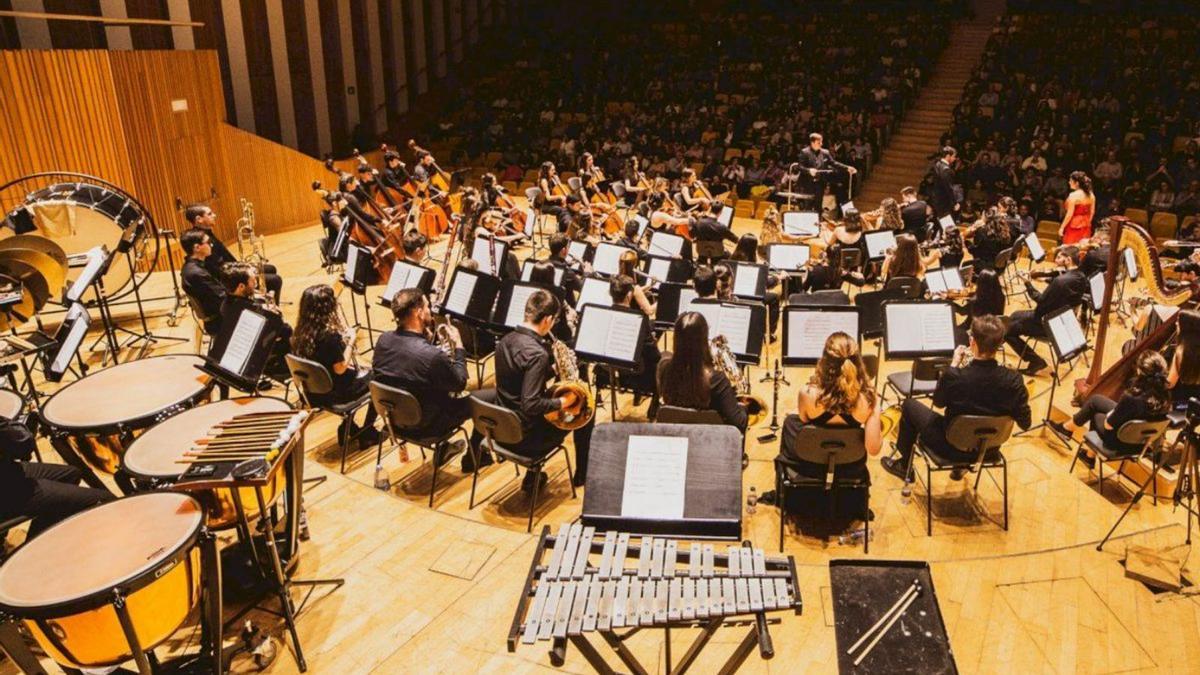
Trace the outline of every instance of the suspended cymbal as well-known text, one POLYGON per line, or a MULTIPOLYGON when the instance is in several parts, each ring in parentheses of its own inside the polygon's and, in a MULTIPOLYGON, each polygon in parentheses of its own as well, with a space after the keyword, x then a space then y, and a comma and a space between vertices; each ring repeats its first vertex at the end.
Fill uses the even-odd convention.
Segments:
POLYGON ((0 255, 0 273, 16 279, 21 283, 26 297, 32 297, 35 304, 35 313, 43 307, 50 297, 50 290, 46 279, 36 267, 23 261, 12 258, 5 258, 0 255))
POLYGON ((49 294, 56 296, 61 292, 66 280, 66 266, 58 263, 53 257, 41 251, 28 248, 6 248, 0 247, 0 266, 4 265, 2 261, 13 260, 23 262, 36 270, 46 282, 49 294))
POLYGON ((24 249, 32 249, 50 256, 65 270, 68 266, 67 254, 59 244, 48 238, 38 235, 22 234, 20 235, 13 235, 6 238, 0 238, 0 250, 13 248, 24 249))
MULTIPOLYGON (((23 296, 20 301, 7 307, 5 312, 0 312, 0 331, 8 331, 12 328, 19 327, 35 315, 37 311, 35 299, 32 294, 23 291, 23 296)), ((7 290, 14 285, 23 289, 23 285, 19 279, 0 273, 0 288, 7 290)))

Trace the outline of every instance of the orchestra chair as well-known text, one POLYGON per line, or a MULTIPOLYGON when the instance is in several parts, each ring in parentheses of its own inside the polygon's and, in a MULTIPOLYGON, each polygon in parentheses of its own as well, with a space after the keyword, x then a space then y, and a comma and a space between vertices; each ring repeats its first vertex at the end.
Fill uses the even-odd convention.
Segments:
POLYGON ((945 439, 953 447, 963 453, 974 453, 974 458, 967 461, 946 457, 929 447, 918 437, 914 456, 919 454, 924 461, 926 469, 923 484, 926 493, 927 521, 927 536, 932 536, 932 479, 933 473, 957 470, 975 472, 974 490, 978 493, 979 483, 984 471, 999 468, 1002 473, 1002 483, 996 483, 995 479, 989 472, 989 478, 1002 491, 1003 505, 1003 530, 1008 531, 1008 485, 1007 462, 1000 448, 1012 434, 1014 420, 1010 417, 998 416, 959 415, 949 420, 946 428, 945 439))
MULTIPOLYGON (((1089 430, 1079 445, 1080 450, 1088 449, 1095 454, 1099 481, 1099 491, 1103 494, 1104 477, 1103 468, 1106 463, 1119 462, 1117 473, 1118 479, 1126 462, 1133 460, 1139 461, 1149 454, 1152 464, 1158 464, 1157 453, 1150 452, 1159 443, 1171 423, 1171 418, 1158 421, 1130 420, 1121 425, 1117 432, 1117 437, 1122 446, 1108 446, 1097 431, 1089 430)), ((1069 468, 1069 473, 1073 473, 1075 466, 1079 459, 1078 451, 1069 468)), ((1156 480, 1153 493, 1154 503, 1157 504, 1157 482, 1156 480)))
POLYGON ((333 392, 333 382, 329 371, 320 363, 290 354, 286 354, 285 359, 302 401, 306 408, 330 413, 339 417, 344 426, 344 433, 339 433, 338 443, 341 451, 340 472, 344 474, 348 447, 351 441, 350 432, 350 423, 357 411, 370 403, 371 395, 370 391, 355 399, 342 403, 313 406, 311 396, 316 395, 327 395, 333 392))
POLYGON ((924 291, 923 282, 915 277, 907 276, 897 276, 887 281, 884 286, 884 290, 896 290, 901 291, 904 295, 904 299, 920 299, 924 291))
POLYGON ((1145 209, 1135 208, 1126 208, 1123 215, 1128 219, 1144 227, 1148 227, 1150 220, 1149 214, 1145 209))
MULTIPOLYGON (((807 424, 799 427, 794 447, 786 446, 781 437, 779 453, 775 459, 776 504, 780 510, 779 551, 783 551, 785 528, 788 515, 787 489, 792 488, 823 488, 827 493, 828 517, 832 519, 836 514, 838 492, 842 489, 863 490, 866 496, 862 517, 864 522, 864 554, 869 553, 870 526, 869 492, 870 480, 856 477, 837 476, 838 467, 866 461, 865 432, 862 428, 840 427, 826 427, 807 424), (827 467, 822 479, 802 475, 802 463, 821 465, 827 467)), ((787 418, 796 418, 796 414, 790 414, 787 418)))
MULTIPOLYGON (((567 467, 568 481, 571 487, 572 498, 578 497, 573 482, 573 471, 569 454, 562 443, 540 457, 531 457, 517 452, 525 439, 520 419, 515 412, 501 406, 489 403, 471 394, 469 398, 475 430, 482 434, 491 452, 512 462, 515 468, 522 467, 534 474, 541 472, 544 466, 558 453, 562 453, 567 467)), ((540 487, 540 480, 534 482, 528 513, 527 533, 531 532, 534 513, 540 487)), ((473 510, 480 463, 476 462, 472 480, 469 508, 473 510)))
POLYGON ((852 272, 862 272, 863 261, 862 250, 858 248, 840 248, 838 258, 838 269, 842 276, 843 284, 849 284, 862 287, 863 283, 852 278, 852 272))
MULTIPOLYGON (((727 425, 717 411, 708 409, 698 409, 662 404, 657 412, 654 422, 665 424, 705 425, 727 425)), ((742 433, 743 442, 742 463, 743 470, 748 466, 749 458, 745 450, 746 440, 746 434, 742 433)))
POLYGON ((582 180, 577 176, 572 176, 568 178, 567 177, 566 181, 569 188, 572 193, 580 193, 582 190, 582 180))
POLYGON ((931 398, 943 372, 950 367, 951 357, 918 357, 911 362, 909 371, 892 373, 887 376, 880 399, 885 400, 889 388, 895 391, 898 399, 897 405, 901 405, 906 401, 913 398, 931 398))
MULTIPOLYGON (((840 289, 828 289, 805 293, 793 293, 788 296, 788 305, 833 306, 848 306, 852 304, 848 295, 840 289)), ((867 293, 861 293, 856 298, 862 298, 867 293)))
POLYGON ((196 348, 196 354, 200 356, 206 355, 211 348, 211 336, 207 335, 204 329, 204 324, 208 321, 209 317, 204 313, 201 303, 192 295, 185 293, 186 300, 192 317, 195 328, 194 336, 196 348))
MULTIPOLYGON (((387 433, 393 447, 408 443, 418 446, 424 462, 427 448, 434 455, 433 472, 429 496, 429 507, 433 507, 439 470, 437 447, 447 443, 457 434, 462 433, 468 451, 474 455, 470 445, 470 438, 462 424, 455 427, 440 435, 434 436, 422 436, 415 433, 419 427, 422 417, 421 404, 415 396, 406 390, 371 381, 369 387, 371 400, 380 418, 384 420, 387 433)), ((383 437, 381 436, 377 450, 377 465, 381 464, 383 453, 383 437)))

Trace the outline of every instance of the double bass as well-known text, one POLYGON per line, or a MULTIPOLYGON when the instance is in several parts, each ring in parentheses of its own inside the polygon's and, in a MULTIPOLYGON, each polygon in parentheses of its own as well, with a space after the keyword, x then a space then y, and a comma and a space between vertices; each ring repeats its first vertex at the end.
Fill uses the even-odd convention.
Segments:
MULTIPOLYGON (((396 253, 386 237, 351 214, 347 214, 340 211, 336 214, 343 224, 346 218, 350 219, 349 238, 354 242, 370 251, 372 259, 372 266, 380 283, 387 284, 397 258, 396 253)), ((329 196, 330 191, 324 189, 319 181, 313 181, 312 190, 324 199, 329 196)))
MULTIPOLYGON (((453 198, 450 194, 451 176, 437 165, 436 159, 432 159, 430 166, 434 170, 425 184, 414 181, 418 188, 418 198, 413 200, 414 207, 419 209, 419 217, 415 219, 421 232, 434 241, 449 229, 450 216, 460 210, 453 207, 453 198)), ((426 155, 433 157, 429 151, 417 145, 414 139, 410 139, 407 146, 419 156, 426 155)))
MULTIPOLYGON (((400 191, 388 186, 381 178, 379 170, 371 165, 356 147, 352 152, 360 167, 367 166, 371 168, 371 184, 373 188, 372 195, 374 202, 384 210, 391 211, 404 206, 411 199, 411 195, 407 195, 400 191)), ((382 148, 386 151, 386 145, 382 148)))

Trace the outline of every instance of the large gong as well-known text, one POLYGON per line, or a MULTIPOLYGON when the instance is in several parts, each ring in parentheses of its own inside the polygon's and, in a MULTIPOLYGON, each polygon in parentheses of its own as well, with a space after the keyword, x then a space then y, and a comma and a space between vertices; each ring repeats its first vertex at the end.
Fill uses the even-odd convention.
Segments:
MULTIPOLYGON (((0 194, 3 198, 4 219, 0 225, 0 248, 8 238, 23 235, 35 235, 49 239, 61 248, 70 259, 102 245, 115 252, 126 230, 136 235, 127 255, 117 254, 102 279, 109 300, 117 300, 131 293, 147 279, 153 263, 159 256, 159 243, 152 220, 146 210, 136 199, 120 188, 97 177, 65 172, 52 172, 26 176, 0 186, 0 194)), ((83 266, 71 265, 63 282, 69 285, 80 275, 83 266)), ((53 297, 60 297, 62 288, 49 289, 53 297)))

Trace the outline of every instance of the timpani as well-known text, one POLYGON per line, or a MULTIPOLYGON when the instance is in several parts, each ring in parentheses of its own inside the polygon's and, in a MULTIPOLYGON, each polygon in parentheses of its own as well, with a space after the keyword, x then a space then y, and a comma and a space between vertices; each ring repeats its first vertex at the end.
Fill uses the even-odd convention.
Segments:
POLYGON ((45 402, 40 413, 50 432, 52 442, 62 455, 73 454, 98 471, 111 474, 121 467, 124 450, 134 438, 158 422, 208 399, 213 382, 211 377, 198 369, 204 359, 188 353, 153 357, 127 362, 97 371, 62 388, 45 402))
POLYGON ((25 406, 25 402, 22 396, 10 389, 4 389, 0 388, 0 417, 10 420, 14 420, 20 417, 24 411, 25 406))

